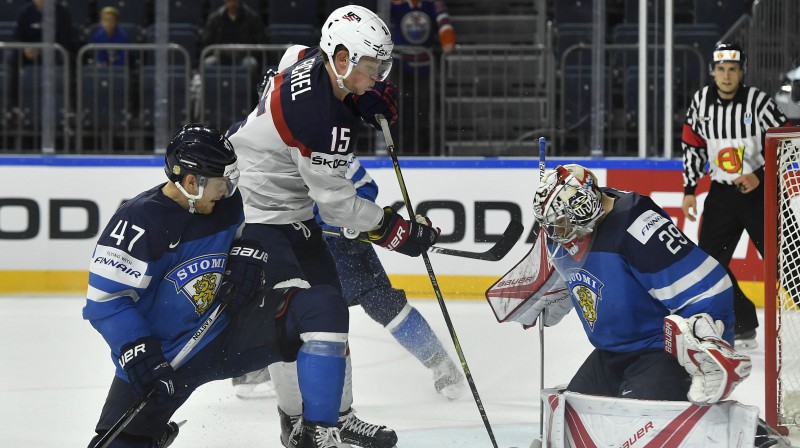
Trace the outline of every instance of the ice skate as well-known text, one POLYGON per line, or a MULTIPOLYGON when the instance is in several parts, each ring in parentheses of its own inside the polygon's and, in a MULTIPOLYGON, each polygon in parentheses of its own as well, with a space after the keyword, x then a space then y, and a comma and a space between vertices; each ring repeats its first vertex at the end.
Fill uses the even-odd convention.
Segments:
POLYGON ((339 429, 335 427, 325 427, 313 422, 302 422, 300 425, 301 428, 297 445, 297 448, 338 448, 342 441, 340 437, 339 429))
POLYGON ((302 430, 302 417, 299 415, 294 416, 288 414, 278 407, 279 421, 280 419, 281 434, 280 438, 283 446, 289 448, 293 448, 297 446, 302 430))
POLYGON ((433 372, 434 386, 438 393, 449 400, 456 400, 462 396, 465 388, 463 375, 454 362, 446 355, 442 353, 436 353, 425 365, 433 372))
POLYGON ((395 446, 398 440, 396 432, 384 426, 375 425, 365 422, 359 419, 355 414, 352 408, 348 410, 340 413, 338 427, 341 437, 341 441, 347 444, 363 448, 390 448, 395 446))
POLYGON ((258 399, 273 398, 277 396, 272 382, 268 368, 264 368, 232 379, 235 395, 241 399, 258 399))
POLYGON ((737 350, 750 350, 755 349, 759 346, 756 340, 756 330, 751 330, 740 333, 736 333, 734 341, 734 348, 737 350))

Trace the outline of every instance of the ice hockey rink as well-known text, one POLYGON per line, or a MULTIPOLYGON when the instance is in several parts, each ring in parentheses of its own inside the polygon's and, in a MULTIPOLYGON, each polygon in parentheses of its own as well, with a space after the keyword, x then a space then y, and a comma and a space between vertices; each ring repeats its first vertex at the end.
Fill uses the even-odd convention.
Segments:
MULTIPOLYGON (((12 448, 82 447, 88 444, 113 374, 113 367, 103 339, 80 315, 84 299, 78 296, 0 296, 0 446, 12 448)), ((467 447, 492 447, 474 400, 468 392, 456 402, 446 402, 435 393, 429 372, 391 338, 389 334, 357 307, 351 309, 351 347, 354 370, 354 406, 359 416, 366 421, 383 424, 397 430, 400 448, 467 447)), ((528 447, 539 432, 539 339, 537 330, 524 330, 517 324, 498 324, 485 301, 445 300, 499 447, 528 447)), ((245 401, 234 397, 230 381, 219 381, 202 386, 174 416, 174 421, 187 420, 172 447, 280 447, 275 399, 245 401)), ((556 327, 545 329, 545 386, 550 387, 567 382, 591 349, 573 311, 556 327)), ((732 394, 734 399, 763 409, 763 334, 759 333, 760 348, 750 352, 753 360, 753 374, 732 394)), ((455 356, 437 300, 412 300, 455 356)), ((792 436, 793 445, 800 446, 800 436, 792 436)))

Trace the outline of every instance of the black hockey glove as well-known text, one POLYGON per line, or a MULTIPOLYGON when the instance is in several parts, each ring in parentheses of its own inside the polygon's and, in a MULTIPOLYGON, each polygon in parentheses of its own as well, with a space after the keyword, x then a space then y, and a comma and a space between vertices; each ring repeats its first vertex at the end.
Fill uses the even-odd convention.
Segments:
POLYGON ((164 356, 160 341, 154 337, 148 336, 122 346, 119 362, 121 367, 125 370, 129 381, 137 396, 144 396, 155 386, 158 392, 170 396, 174 393, 173 377, 174 370, 164 356))
POLYGON ((406 220, 389 207, 385 207, 383 220, 379 228, 367 233, 373 243, 393 251, 414 257, 418 256, 437 242, 440 231, 438 228, 433 228, 431 222, 425 217, 417 215, 415 221, 406 220))
POLYGON ((252 240, 235 240, 231 248, 218 296, 220 301, 228 304, 228 313, 236 314, 251 301, 262 297, 265 291, 265 271, 268 255, 259 242, 252 240))
POLYGON ((375 114, 382 114, 387 120, 390 125, 396 122, 398 117, 397 98, 397 90, 395 85, 390 82, 376 82, 372 90, 366 92, 362 95, 348 95, 344 100, 351 108, 358 115, 367 123, 380 131, 381 127, 375 119, 375 114))

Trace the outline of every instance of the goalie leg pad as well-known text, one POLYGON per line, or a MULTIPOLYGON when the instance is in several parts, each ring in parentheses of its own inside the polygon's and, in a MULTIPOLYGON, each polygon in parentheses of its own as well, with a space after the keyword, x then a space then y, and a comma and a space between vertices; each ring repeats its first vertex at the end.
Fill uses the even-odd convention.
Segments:
POLYGON ((733 446, 753 447, 759 410, 753 406, 746 406, 734 401, 727 401, 709 406, 699 406, 683 401, 635 400, 587 395, 553 389, 543 389, 541 395, 545 412, 543 446, 555 448, 582 446, 608 446, 633 448, 647 446, 717 447, 726 448, 733 446))
POLYGON ((695 404, 711 404, 727 398, 736 386, 749 376, 752 365, 749 357, 736 352, 721 336, 723 330, 719 321, 715 322, 708 314, 702 313, 686 319, 676 315, 666 316, 664 326, 664 347, 667 352, 673 355, 692 377, 692 382, 687 398, 695 404))

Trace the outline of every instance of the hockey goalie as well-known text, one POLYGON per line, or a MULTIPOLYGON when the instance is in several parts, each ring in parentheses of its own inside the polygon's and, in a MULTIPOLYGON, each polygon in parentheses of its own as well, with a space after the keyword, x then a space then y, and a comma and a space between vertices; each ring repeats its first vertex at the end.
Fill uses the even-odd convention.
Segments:
POLYGON ((758 408, 726 400, 735 387, 750 375, 751 359, 733 350, 733 287, 724 267, 689 240, 648 196, 599 186, 593 173, 580 165, 565 165, 546 172, 534 196, 534 216, 540 231, 533 248, 527 256, 485 293, 499 322, 517 322, 529 328, 542 316, 545 327, 557 324, 573 307, 594 349, 565 387, 541 391, 545 412, 543 440, 534 442, 550 447, 630 447, 635 446, 742 447, 790 446, 778 436, 766 435, 766 426, 758 421, 758 408))

